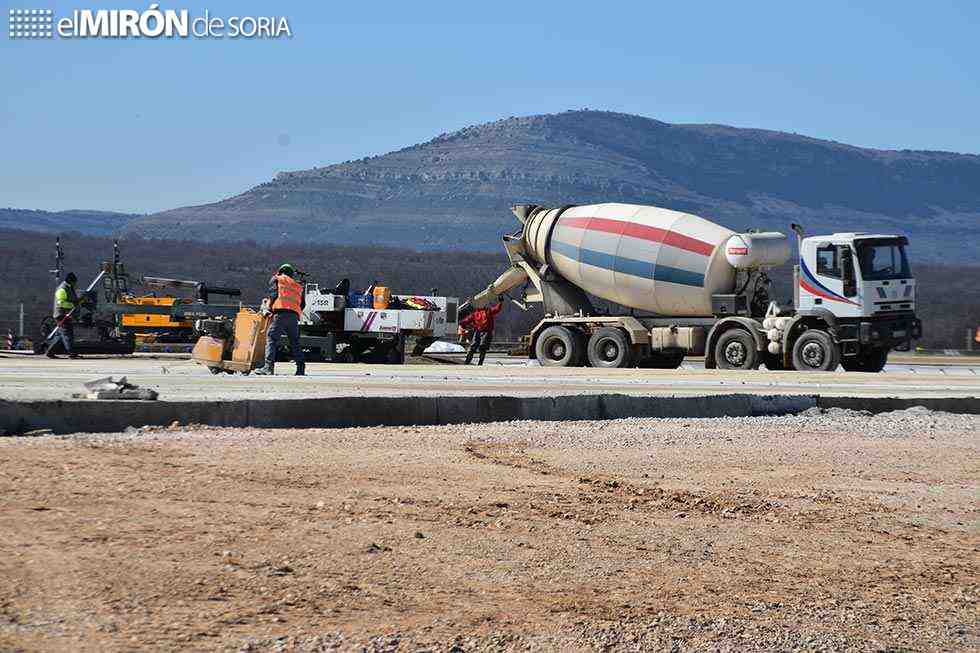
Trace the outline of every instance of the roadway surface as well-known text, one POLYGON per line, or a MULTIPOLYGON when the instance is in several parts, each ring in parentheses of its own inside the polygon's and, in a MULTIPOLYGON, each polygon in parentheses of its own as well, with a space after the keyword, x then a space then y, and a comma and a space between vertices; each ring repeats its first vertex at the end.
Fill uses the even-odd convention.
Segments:
POLYGON ((541 396, 618 393, 635 395, 672 396, 742 393, 766 395, 803 394, 833 396, 908 397, 980 397, 980 360, 967 358, 924 364, 899 358, 881 374, 772 372, 765 370, 746 372, 704 370, 700 362, 686 362, 680 370, 614 370, 542 368, 523 359, 494 356, 482 368, 422 362, 403 366, 327 364, 309 364, 307 378, 292 377, 293 364, 279 364, 276 378, 224 374, 216 376, 187 358, 145 355, 122 358, 46 359, 42 357, 0 354, 0 399, 27 401, 33 400, 70 399, 73 393, 83 392, 82 382, 105 376, 127 376, 130 382, 159 391, 161 400, 206 400, 267 399, 354 396, 457 396, 480 395, 541 396))

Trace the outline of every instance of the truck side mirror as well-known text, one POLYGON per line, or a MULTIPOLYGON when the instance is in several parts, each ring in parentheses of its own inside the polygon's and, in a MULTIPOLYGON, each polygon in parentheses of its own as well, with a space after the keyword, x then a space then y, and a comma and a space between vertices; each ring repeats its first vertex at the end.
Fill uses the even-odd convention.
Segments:
POLYGON ((853 297, 857 295, 856 278, 853 259, 853 253, 849 246, 846 245, 838 247, 841 266, 841 276, 843 284, 843 295, 846 297, 853 297))

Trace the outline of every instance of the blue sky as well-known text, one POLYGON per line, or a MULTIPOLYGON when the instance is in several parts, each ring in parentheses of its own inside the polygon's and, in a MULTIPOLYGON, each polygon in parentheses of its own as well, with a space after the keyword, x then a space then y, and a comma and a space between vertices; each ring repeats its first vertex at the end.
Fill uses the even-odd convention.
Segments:
MULTIPOLYGON (((469 125, 507 117, 585 108, 621 111, 679 123, 709 122, 788 131, 870 147, 980 152, 980 2, 846 2, 656 2, 525 2, 240 2, 161 5, 220 16, 287 16, 294 37, 276 40, 11 40, 0 31, 0 78, 5 97, 0 107, 0 206, 54 210, 83 208, 146 212, 219 200, 266 180, 281 170, 308 168, 390 151, 469 125)), ((0 18, 6 20, 9 8, 50 8, 58 18, 77 8, 146 8, 148 4, 73 5, 2 1, 0 18)))

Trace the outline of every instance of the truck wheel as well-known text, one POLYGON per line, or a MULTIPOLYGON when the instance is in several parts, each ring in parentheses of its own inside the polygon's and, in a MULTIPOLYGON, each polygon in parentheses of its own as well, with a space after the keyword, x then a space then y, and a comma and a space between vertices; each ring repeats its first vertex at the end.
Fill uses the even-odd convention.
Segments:
POLYGON ((403 352, 397 345, 393 345, 388 350, 385 357, 387 364, 401 365, 404 364, 404 356, 403 352))
POLYGON ((652 354, 648 357, 641 360, 637 363, 637 368, 656 369, 677 369, 683 361, 685 356, 684 352, 658 352, 652 354))
POLYGON ((804 332, 796 341, 794 345, 792 358, 794 369, 800 371, 834 371, 840 363, 840 350, 828 333, 818 329, 811 329, 804 332))
POLYGON ((881 348, 874 348, 864 351, 855 357, 846 357, 842 359, 841 364, 846 371, 878 373, 882 371, 887 362, 889 350, 881 348))
POLYGON ((545 328, 536 340, 535 351, 539 363, 543 366, 568 367, 578 365, 582 358, 581 341, 571 330, 565 327, 556 325, 545 328))
POLYGON ((748 370, 757 369, 760 363, 760 359, 755 340, 751 334, 741 328, 734 328, 723 333, 718 339, 715 346, 715 358, 719 369, 733 369, 748 370))
POLYGON ((360 362, 360 358, 358 354, 351 346, 347 346, 342 351, 335 355, 334 361, 340 363, 351 364, 360 362))
POLYGON ((630 367, 633 361, 631 344, 625 332, 619 328, 611 327, 602 327, 595 331, 589 339, 587 346, 588 360, 592 367, 601 368, 609 368, 630 367))

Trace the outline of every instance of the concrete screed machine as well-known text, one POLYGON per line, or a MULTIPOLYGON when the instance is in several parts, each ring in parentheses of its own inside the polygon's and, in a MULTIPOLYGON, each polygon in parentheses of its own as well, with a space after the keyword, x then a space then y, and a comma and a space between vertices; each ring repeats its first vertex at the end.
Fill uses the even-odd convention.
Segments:
POLYGON ((687 355, 704 355, 706 368, 750 370, 758 368, 827 371, 843 366, 848 371, 878 372, 885 366, 889 351, 921 336, 921 323, 915 313, 915 282, 907 260, 905 236, 857 233, 805 236, 802 227, 791 225, 797 236, 798 261, 794 269, 794 294, 792 307, 771 300, 767 270, 790 259, 790 243, 785 233, 738 233, 694 215, 652 206, 607 203, 553 208, 525 204, 512 207, 523 229, 502 239, 512 266, 468 304, 475 308, 487 305, 523 286, 523 296, 514 302, 526 309, 530 303, 543 303, 545 316, 530 332, 530 356, 546 366, 565 366, 677 368, 687 355), (591 297, 600 298, 620 308, 597 311, 591 297))
MULTIPOLYGON (((195 342, 198 336, 194 324, 195 319, 219 316, 234 316, 239 305, 209 303, 213 296, 240 297, 240 289, 211 285, 199 281, 132 275, 122 261, 119 245, 117 240, 113 245, 112 261, 103 261, 96 276, 78 296, 84 300, 74 312, 75 332, 74 352, 81 354, 133 354, 137 345, 150 343, 187 344, 195 342), (146 290, 137 294, 132 286, 143 286, 146 290)), ((35 353, 43 353, 57 324, 50 314, 40 322, 37 337, 33 342, 35 353)), ((56 241, 55 269, 49 270, 59 284, 64 276, 64 252, 60 237, 56 241)), ((60 341, 56 340, 54 353, 64 353, 60 341)))

